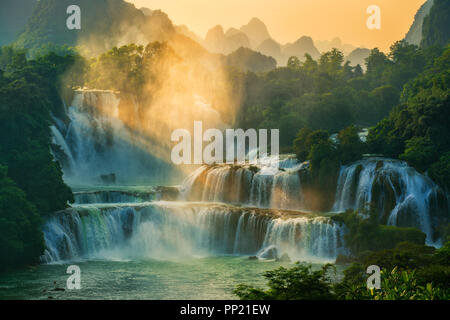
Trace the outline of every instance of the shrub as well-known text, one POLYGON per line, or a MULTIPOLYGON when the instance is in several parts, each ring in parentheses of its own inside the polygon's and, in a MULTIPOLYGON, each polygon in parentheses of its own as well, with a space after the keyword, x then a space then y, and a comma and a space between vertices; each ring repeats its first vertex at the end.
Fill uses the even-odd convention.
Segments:
POLYGON ((301 264, 297 262, 295 266, 291 268, 287 268, 281 267, 275 270, 266 272, 264 276, 268 281, 268 285, 269 289, 265 290, 241 284, 233 291, 240 299, 247 300, 328 300, 336 298, 332 291, 332 285, 328 276, 329 270, 334 267, 329 264, 323 266, 320 270, 312 271, 311 265, 301 264))

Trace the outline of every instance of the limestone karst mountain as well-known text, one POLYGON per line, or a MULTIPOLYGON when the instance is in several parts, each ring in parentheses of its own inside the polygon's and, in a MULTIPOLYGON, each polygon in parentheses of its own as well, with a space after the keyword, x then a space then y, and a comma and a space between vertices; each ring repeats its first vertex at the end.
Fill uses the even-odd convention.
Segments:
POLYGON ((365 68, 365 60, 370 54, 370 50, 365 48, 357 48, 354 50, 347 56, 345 58, 346 61, 350 61, 350 66, 355 66, 359 64, 364 70, 365 68))
POLYGON ((252 48, 256 48, 258 46, 265 40, 271 38, 271 37, 266 26, 260 19, 256 18, 252 18, 249 22, 249 23, 241 27, 240 30, 241 31, 246 34, 250 41, 252 48))
POLYGON ((429 15, 426 16, 423 22, 422 33, 422 38, 420 44, 422 47, 426 47, 439 46, 444 47, 449 44, 450 38, 450 1, 446 0, 434 0, 434 4, 430 10, 429 15))
POLYGON ((204 40, 204 44, 207 49, 213 53, 229 54, 233 52, 242 47, 246 48, 250 48, 250 42, 247 36, 242 32, 236 29, 232 28, 225 33, 222 26, 218 25, 208 31, 204 40))
POLYGON ((222 26, 218 25, 208 31, 205 38, 205 45, 207 49, 214 53, 224 53, 226 50, 227 44, 227 40, 224 33, 222 26))
POLYGON ((406 41, 411 44, 419 45, 422 39, 422 28, 425 17, 428 15, 433 5, 434 1, 435 0, 428 0, 422 5, 418 11, 415 16, 414 21, 405 37, 405 41, 406 41))
POLYGON ((258 52, 252 50, 248 48, 241 47, 232 53, 225 57, 225 64, 231 67, 239 69, 243 71, 262 72, 266 72, 274 69, 277 65, 277 61, 272 57, 264 55, 258 52))
POLYGON ((320 58, 320 54, 331 50, 335 48, 341 51, 353 65, 359 64, 364 68, 364 60, 368 55, 368 50, 363 48, 358 48, 352 44, 344 43, 340 38, 336 37, 329 41, 314 41, 311 37, 303 36, 293 43, 281 44, 272 38, 268 29, 264 22, 257 18, 253 18, 239 29, 232 27, 225 32, 222 26, 218 25, 210 29, 207 33, 205 40, 198 39, 183 32, 180 32, 202 44, 210 51, 214 53, 229 54, 242 47, 249 48, 262 54, 263 55, 273 57, 279 66, 286 65, 287 61, 291 56, 295 56, 303 61, 305 54, 309 54, 314 59, 320 58))
POLYGON ((177 33, 185 36, 195 41, 199 44, 203 45, 203 39, 193 32, 185 25, 178 25, 180 26, 175 26, 175 29, 177 33))
POLYGON ((265 55, 274 57, 278 61, 282 60, 281 45, 274 40, 272 39, 266 39, 255 49, 265 55))
POLYGON ((32 48, 37 48, 50 42, 57 45, 67 45, 72 46, 84 44, 88 46, 91 52, 95 54, 123 44, 134 43, 144 44, 152 41, 169 39, 175 33, 175 29, 167 14, 159 10, 150 11, 137 9, 134 5, 122 0, 78 0, 77 5, 83 8, 83 17, 80 30, 69 30, 66 25, 66 11, 68 6, 73 4, 73 0, 40 0, 22 32, 16 42, 17 47, 32 48))
POLYGON ((329 51, 335 48, 339 50, 345 54, 343 55, 347 55, 349 54, 354 50, 357 48, 354 45, 345 43, 338 37, 334 37, 331 41, 325 40, 315 40, 314 43, 317 48, 321 53, 329 51))
POLYGON ((300 60, 304 60, 305 54, 309 54, 314 60, 320 57, 320 53, 315 46, 312 38, 307 36, 303 36, 293 43, 289 43, 282 47, 282 52, 286 60, 292 56, 297 56, 300 60))

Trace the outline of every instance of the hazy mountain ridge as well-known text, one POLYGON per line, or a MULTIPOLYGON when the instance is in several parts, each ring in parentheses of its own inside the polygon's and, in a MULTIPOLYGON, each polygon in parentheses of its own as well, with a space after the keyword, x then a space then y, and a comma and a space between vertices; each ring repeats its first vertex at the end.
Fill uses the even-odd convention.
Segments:
POLYGON ((350 61, 350 66, 355 66, 359 64, 364 70, 365 68, 365 59, 369 57, 371 50, 370 50, 366 48, 356 48, 347 56, 345 58, 346 61, 350 61))
MULTIPOLYGON (((242 48, 247 48, 273 58, 281 65, 285 65, 289 57, 296 56, 302 61, 306 53, 317 59, 321 53, 336 48, 344 53, 345 58, 354 66, 358 64, 364 67, 365 59, 370 53, 369 49, 356 47, 345 43, 337 37, 329 41, 325 40, 314 40, 310 37, 304 35, 292 43, 282 44, 273 39, 266 25, 259 18, 253 18, 246 24, 238 28, 230 28, 225 32, 222 26, 216 26, 209 30, 204 40, 184 25, 178 26, 173 24, 168 15, 160 10, 145 8, 137 9, 134 5, 122 0, 98 0, 94 2, 87 0, 78 0, 77 4, 83 8, 82 30, 68 30, 65 23, 67 6, 74 2, 70 0, 40 0, 37 5, 32 15, 16 43, 19 47, 34 48, 44 45, 50 42, 61 45, 66 44, 71 46, 83 44, 96 54, 103 52, 113 47, 131 43, 145 44, 152 41, 166 41, 174 38, 177 34, 196 42, 211 53, 228 55, 242 48)), ((417 32, 422 31, 422 24, 426 15, 431 9, 434 0, 428 0, 418 11, 414 22, 405 39, 416 44, 419 40, 417 32)), ((184 38, 183 43, 188 43, 184 38)), ((28 3, 35 0, 27 0, 28 3)))
POLYGON ((347 44, 342 42, 342 40, 338 37, 334 37, 331 41, 325 40, 318 40, 314 41, 315 46, 316 46, 321 53, 326 52, 332 50, 333 48, 337 48, 338 49, 346 55, 348 55, 357 48, 357 47, 351 44, 347 44))
POLYGON ((222 26, 215 26, 208 31, 205 40, 199 40, 210 52, 228 54, 241 47, 248 48, 267 56, 273 57, 278 63, 278 65, 286 65, 288 59, 292 56, 297 56, 300 60, 304 60, 306 54, 308 54, 314 59, 320 58, 320 54, 336 48, 344 53, 348 58, 352 65, 360 64, 364 64, 364 59, 368 56, 367 49, 363 48, 358 48, 350 44, 343 43, 341 39, 337 37, 331 40, 315 41, 310 36, 303 36, 291 43, 281 44, 273 38, 264 22, 257 18, 252 18, 247 24, 242 26, 238 29, 233 27, 224 32, 222 26), (240 40, 233 42, 231 37, 238 37, 239 34, 240 40))
POLYGON ((228 65, 244 70, 258 71, 271 69, 276 67, 276 62, 271 58, 250 50, 237 50, 243 47, 250 48, 250 41, 244 33, 236 29, 229 29, 226 35, 221 26, 212 29, 205 42, 186 26, 176 26, 164 11, 145 8, 137 9, 134 5, 122 0, 79 0, 75 3, 82 9, 81 30, 69 30, 66 25, 67 13, 67 7, 72 4, 74 0, 40 0, 22 32, 16 40, 15 45, 20 48, 32 49, 31 56, 35 53, 42 53, 41 48, 47 48, 49 43, 54 45, 81 46, 85 54, 95 56, 113 48, 132 43, 143 45, 156 41, 162 42, 167 41, 180 57, 194 61, 200 61, 204 59, 216 63, 228 65), (221 50, 212 50, 217 45, 221 50), (241 62, 236 61, 240 58, 241 62))
POLYGON ((243 33, 238 30, 234 29, 230 29, 225 33, 222 26, 218 25, 208 31, 204 41, 204 45, 207 49, 213 53, 217 53, 228 54, 242 47, 246 48, 250 48, 250 41, 248 37, 243 33))

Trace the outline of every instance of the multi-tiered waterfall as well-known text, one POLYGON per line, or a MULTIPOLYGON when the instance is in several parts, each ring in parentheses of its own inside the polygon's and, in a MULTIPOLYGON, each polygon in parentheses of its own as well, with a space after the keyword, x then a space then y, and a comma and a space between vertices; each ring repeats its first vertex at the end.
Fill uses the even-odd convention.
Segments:
MULTIPOLYGON (((396 160, 377 158, 369 158, 341 168, 335 194, 334 205, 327 210, 331 212, 342 212, 349 209, 364 210, 371 202, 380 214, 380 222, 391 225, 417 227, 427 234, 427 243, 433 243, 437 240, 435 234, 440 225, 449 221, 449 203, 447 194, 425 175, 419 173, 404 162, 396 160)), ((280 170, 273 175, 266 175, 256 166, 239 166, 228 164, 212 166, 203 166, 193 173, 185 182, 182 188, 183 199, 203 201, 219 201, 266 208, 290 209, 308 211, 316 211, 310 200, 312 196, 316 198, 323 196, 318 192, 310 193, 311 181, 307 164, 299 164, 287 157, 280 161, 280 170)))
POLYGON ((426 176, 419 173, 402 161, 383 159, 370 159, 356 162, 346 167, 342 168, 338 183, 336 198, 333 210, 338 211, 349 209, 362 209, 366 203, 372 203, 380 214, 381 222, 391 225, 417 227, 427 234, 427 242, 432 243, 434 231, 442 223, 448 223, 449 217, 449 203, 447 194, 426 176))
POLYGON ((61 147, 54 150, 55 157, 62 162, 66 180, 71 184, 92 185, 101 182, 110 186, 81 188, 75 194, 75 203, 67 210, 49 215, 44 226, 44 235, 47 248, 41 260, 48 262, 79 259, 102 258, 139 259, 215 255, 248 255, 268 259, 276 259, 286 255, 295 260, 333 259, 340 253, 345 253, 343 237, 346 229, 328 216, 349 209, 362 210, 370 203, 376 207, 381 223, 399 226, 414 226, 426 233, 428 243, 437 243, 437 229, 449 221, 449 206, 448 195, 427 177, 400 161, 378 158, 365 159, 341 168, 335 186, 330 185, 331 193, 317 189, 307 163, 298 163, 294 156, 284 155, 268 162, 273 166, 222 164, 200 167, 187 177, 180 187, 113 187, 114 183, 131 183, 147 185, 161 177, 167 178, 173 170, 169 164, 152 155, 152 149, 143 143, 139 131, 124 124, 118 116, 120 105, 115 93, 108 91, 81 91, 75 91, 73 103, 68 107, 66 119, 55 119, 52 129, 55 143, 61 147), (317 203, 330 203, 325 212, 318 209, 317 203))
MULTIPOLYGON (((54 143, 60 147, 54 150, 55 157, 62 162, 66 181, 73 185, 85 186, 75 192, 75 202, 69 210, 52 214, 43 226, 47 248, 42 260, 48 262, 88 258, 157 258, 186 256, 222 255, 258 255, 262 258, 277 258, 286 253, 293 259, 334 259, 339 252, 343 252, 343 229, 326 218, 298 211, 280 210, 285 209, 300 210, 301 201, 291 201, 285 197, 283 190, 287 188, 300 192, 299 180, 295 172, 299 165, 289 156, 278 163, 285 177, 278 176, 276 183, 280 192, 271 192, 268 178, 257 174, 254 178, 251 169, 238 168, 232 173, 217 167, 217 175, 212 175, 202 190, 203 198, 198 202, 182 199, 186 193, 178 194, 178 188, 156 187, 113 187, 117 185, 131 183, 148 185, 162 176, 167 177, 171 171, 170 166, 152 155, 152 149, 143 148, 139 130, 129 127, 120 120, 120 100, 114 91, 80 90, 74 92, 74 100, 67 109, 67 119, 55 119, 52 128, 54 143), (228 182, 220 186, 220 171, 233 178, 233 192, 229 192, 228 182), (235 206, 230 204, 247 202, 241 194, 253 201, 251 206, 235 206), (275 210, 269 207, 269 203, 279 203, 275 210), (244 183, 251 180, 255 182, 252 187, 244 183), (88 187, 102 183, 110 186, 88 187)), ((195 173, 186 180, 197 183, 195 173)))

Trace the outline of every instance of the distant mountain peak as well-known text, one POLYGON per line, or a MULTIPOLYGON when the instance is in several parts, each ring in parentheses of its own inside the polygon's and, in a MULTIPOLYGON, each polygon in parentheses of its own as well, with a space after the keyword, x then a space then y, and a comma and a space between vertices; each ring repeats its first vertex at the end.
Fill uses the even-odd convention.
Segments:
POLYGON ((226 31, 225 35, 228 37, 234 36, 234 35, 242 33, 241 31, 235 28, 232 27, 230 28, 226 31))
POLYGON ((250 20, 248 24, 242 26, 239 30, 245 33, 250 40, 252 47, 256 47, 261 44, 264 40, 271 38, 271 37, 265 24, 259 19, 255 17, 250 20))
POLYGON ((297 40, 293 43, 286 44, 282 51, 286 58, 293 56, 297 56, 298 58, 303 59, 306 53, 310 55, 313 59, 317 59, 320 55, 320 53, 316 47, 315 48, 314 42, 312 38, 308 36, 302 36, 297 40))
POLYGON ((221 25, 217 25, 212 28, 208 30, 207 35, 208 37, 208 34, 219 34, 224 35, 224 31, 222 26, 221 25))
POLYGON ((263 21, 256 17, 252 17, 248 24, 249 25, 261 25, 265 27, 265 25, 263 21))
POLYGON ((297 41, 294 42, 302 45, 314 46, 314 42, 312 38, 309 36, 304 36, 300 37, 297 41))

